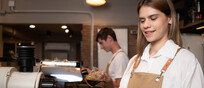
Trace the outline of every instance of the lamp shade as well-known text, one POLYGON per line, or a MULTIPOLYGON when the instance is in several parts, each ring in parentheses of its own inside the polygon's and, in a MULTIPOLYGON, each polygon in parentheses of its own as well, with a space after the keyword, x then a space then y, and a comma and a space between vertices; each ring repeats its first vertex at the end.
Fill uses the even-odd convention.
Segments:
POLYGON ((100 6, 105 4, 106 2, 106 0, 86 0, 86 3, 92 6, 100 6))

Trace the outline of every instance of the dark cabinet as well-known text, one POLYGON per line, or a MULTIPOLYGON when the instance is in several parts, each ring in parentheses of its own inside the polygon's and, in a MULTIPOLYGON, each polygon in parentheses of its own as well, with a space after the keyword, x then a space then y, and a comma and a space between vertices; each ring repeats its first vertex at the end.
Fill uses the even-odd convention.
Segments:
POLYGON ((181 33, 195 33, 200 34, 204 33, 204 28, 198 29, 196 28, 204 26, 204 0, 173 0, 175 7, 176 10, 178 14, 179 18, 179 23, 181 31, 181 33))

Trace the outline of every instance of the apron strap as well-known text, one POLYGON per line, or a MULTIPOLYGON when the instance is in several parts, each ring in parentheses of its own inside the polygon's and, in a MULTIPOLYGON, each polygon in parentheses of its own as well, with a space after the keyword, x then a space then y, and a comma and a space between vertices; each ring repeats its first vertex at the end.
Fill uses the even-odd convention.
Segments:
POLYGON ((180 51, 181 48, 179 48, 175 54, 172 60, 171 58, 169 59, 168 60, 164 66, 163 67, 161 71, 160 78, 161 76, 164 72, 166 72, 167 69, 174 59, 179 51, 180 51))
MULTIPOLYGON (((177 54, 180 50, 182 48, 178 48, 180 49, 177 49, 177 51, 174 56, 173 59, 169 59, 163 67, 161 71, 160 78, 162 75, 167 69, 171 63, 174 59, 177 54)), ((141 60, 140 58, 138 64, 137 62, 139 57, 137 55, 134 63, 133 68, 133 69, 131 73, 131 78, 134 72, 134 68, 135 70, 138 66, 141 60)))
POLYGON ((123 51, 119 51, 111 60, 111 62, 107 64, 106 71, 107 75, 109 72, 109 67, 112 62, 117 55, 121 52, 125 52, 123 51))
POLYGON ((140 58, 138 64, 137 62, 139 57, 137 55, 133 66, 133 70, 131 72, 131 78, 134 72, 134 68, 135 70, 138 66, 141 60, 140 58))

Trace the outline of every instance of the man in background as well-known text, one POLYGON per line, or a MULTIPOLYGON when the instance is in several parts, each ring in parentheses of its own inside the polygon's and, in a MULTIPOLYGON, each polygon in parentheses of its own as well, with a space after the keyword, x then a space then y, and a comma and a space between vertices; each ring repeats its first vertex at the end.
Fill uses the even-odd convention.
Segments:
POLYGON ((117 41, 116 35, 112 28, 108 28, 106 27, 104 28, 103 28, 99 31, 97 35, 96 40, 100 45, 100 48, 106 51, 107 52, 111 52, 113 54, 108 63, 106 69, 106 73, 112 78, 113 82, 115 88, 118 88, 122 77, 124 72, 125 72, 125 70, 127 66, 129 59, 127 55, 121 48, 118 42, 117 41))

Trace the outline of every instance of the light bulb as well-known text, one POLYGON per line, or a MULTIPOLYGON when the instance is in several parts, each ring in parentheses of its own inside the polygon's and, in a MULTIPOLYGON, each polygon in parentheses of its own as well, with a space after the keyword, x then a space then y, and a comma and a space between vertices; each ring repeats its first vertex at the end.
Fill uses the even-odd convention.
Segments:
POLYGON ((37 26, 33 25, 29 25, 29 28, 35 28, 37 26))
POLYGON ((69 29, 65 29, 65 33, 69 33, 69 29))
POLYGON ((66 25, 62 25, 61 28, 63 29, 67 29, 67 26, 66 25))

